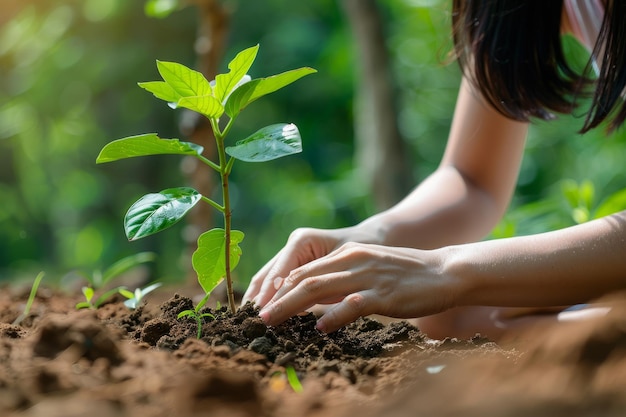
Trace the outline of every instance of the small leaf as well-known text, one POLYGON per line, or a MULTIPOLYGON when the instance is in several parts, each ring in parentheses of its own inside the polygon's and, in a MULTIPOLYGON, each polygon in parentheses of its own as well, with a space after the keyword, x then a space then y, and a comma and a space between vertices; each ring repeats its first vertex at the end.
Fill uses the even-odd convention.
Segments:
POLYGON ((185 317, 191 316, 195 317, 196 316, 196 312, 193 310, 185 310, 181 312, 177 315, 178 320, 179 319, 185 317))
POLYGON ((300 134, 295 124, 275 124, 263 128, 259 130, 252 135, 245 139, 237 142, 235 146, 226 148, 226 153, 231 156, 237 159, 248 162, 263 162, 279 158, 288 155, 301 152, 302 146, 300 134))
POLYGON ((137 201, 131 206, 126 214, 124 221, 124 226, 127 237, 131 241, 148 236, 163 230, 177 223, 202 197, 195 189, 185 187, 167 189, 159 192, 145 195, 137 201))
POLYGON ((118 290, 121 295, 128 299, 132 299, 135 298, 135 294, 131 291, 125 288, 119 288, 118 290))
MULTIPOLYGON (((192 256, 192 264, 194 269, 198 275, 198 280, 205 293, 210 293, 222 280, 226 274, 225 259, 225 230, 217 228, 203 233, 198 239, 198 247, 192 256)), ((230 271, 234 270, 238 263, 242 252, 239 243, 244 239, 244 235, 241 231, 231 230, 230 255, 230 271)))
POLYGON ((255 60, 260 45, 257 44, 238 53, 232 61, 227 65, 230 71, 226 74, 220 74, 216 76, 215 95, 219 102, 222 102, 228 95, 234 89, 241 79, 245 76, 255 60))
POLYGON ((189 155, 198 155, 202 153, 203 147, 190 142, 182 142, 177 139, 160 139, 157 134, 151 133, 122 138, 111 142, 104 146, 97 158, 95 163, 103 163, 115 161, 122 159, 143 156, 166 154, 189 155))
POLYGON ((93 299, 94 293, 94 289, 90 287, 82 287, 82 292, 86 299, 88 303, 89 302, 93 299))
POLYGON ((182 97, 203 96, 212 94, 212 89, 208 81, 202 73, 191 69, 181 64, 174 62, 157 61, 158 70, 164 81, 172 87, 172 89, 182 97))
POLYGON ((177 105, 194 111, 211 118, 219 119, 224 112, 224 109, 220 101, 211 95, 207 95, 203 96, 183 97, 178 101, 177 105))
POLYGON ((137 83, 140 87, 152 93, 156 97, 160 99, 168 102, 172 102, 176 103, 182 96, 173 89, 169 84, 163 81, 152 81, 150 82, 143 82, 137 83))
POLYGON ((251 103, 259 98, 276 91, 290 84, 307 75, 317 72, 315 69, 307 67, 297 69, 288 71, 270 77, 255 79, 247 83, 241 85, 230 94, 225 106, 225 110, 229 117, 235 117, 242 110, 251 103))
POLYGON ((149 0, 145 2, 144 11, 147 16, 159 18, 164 18, 168 16, 173 12, 179 7, 179 0, 149 0))

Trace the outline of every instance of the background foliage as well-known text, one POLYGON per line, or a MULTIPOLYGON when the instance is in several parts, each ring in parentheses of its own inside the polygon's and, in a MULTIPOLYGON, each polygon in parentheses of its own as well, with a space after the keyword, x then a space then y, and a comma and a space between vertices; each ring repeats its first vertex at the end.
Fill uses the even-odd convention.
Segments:
MULTIPOLYGON (((110 140, 142 132, 157 132, 163 137, 182 137, 178 129, 179 115, 136 86, 137 81, 156 80, 155 60, 170 60, 193 66, 197 16, 194 7, 187 7, 162 20, 145 16, 143 0, 5 0, 0 16, 0 274, 0 280, 31 278, 42 269, 61 280, 79 270, 91 271, 103 267, 124 256, 149 249, 159 254, 151 279, 177 281, 185 275, 190 262, 184 243, 185 224, 141 242, 126 242, 120 218, 139 195, 185 184, 178 158, 163 156, 101 166, 94 165, 98 150, 110 140)), ((354 224, 374 211, 366 189, 354 174, 352 137, 353 49, 345 18, 337 1, 294 2, 268 1, 228 1, 232 11, 226 61, 240 50, 260 42, 261 49, 251 74, 256 77, 310 65, 320 72, 252 105, 230 137, 244 137, 267 123, 295 122, 303 135, 304 153, 266 164, 239 164, 233 178, 234 226, 247 232, 239 272, 241 285, 282 246, 291 231, 299 226, 336 227, 354 224)), ((511 212, 494 233, 496 237, 535 232, 564 226, 591 218, 602 199, 626 186, 624 133, 605 137, 601 129, 583 136, 576 133, 583 121, 575 116, 533 126, 511 212)), ((379 2, 387 24, 387 35, 399 97, 398 120, 402 134, 411 147, 416 177, 422 179, 436 167, 444 147, 459 81, 457 65, 444 63, 450 46, 448 0, 391 0, 379 2)), ((572 40, 565 40, 571 59, 585 60, 585 52, 572 40)))

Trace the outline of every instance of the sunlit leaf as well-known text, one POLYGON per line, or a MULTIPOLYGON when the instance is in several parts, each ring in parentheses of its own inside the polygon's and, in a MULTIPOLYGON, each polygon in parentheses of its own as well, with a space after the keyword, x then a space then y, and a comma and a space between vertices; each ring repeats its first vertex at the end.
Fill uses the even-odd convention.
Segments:
POLYGON ((238 53, 232 61, 228 64, 229 72, 225 74, 216 75, 215 96, 221 103, 226 97, 232 91, 242 78, 245 76, 255 60, 260 45, 256 45, 238 53))
POLYGON ((234 117, 248 105, 259 98, 276 91, 290 84, 307 75, 317 72, 314 68, 304 67, 298 69, 287 71, 283 73, 264 78, 255 79, 240 86, 232 92, 227 101, 225 106, 226 112, 230 117, 234 117))
MULTIPOLYGON (((203 233, 198 239, 198 245, 197 249, 192 256, 192 265, 198 276, 198 280, 205 293, 209 293, 222 281, 226 274, 225 257, 225 230, 217 228, 203 233)), ((243 240, 244 236, 243 232, 236 230, 232 230, 230 237, 231 238, 229 251, 230 255, 230 271, 234 270, 238 263, 242 252, 239 243, 243 240)))
POLYGON ((206 95, 204 96, 184 97, 178 101, 178 106, 192 110, 211 118, 219 118, 225 112, 221 102, 211 95, 206 95))
POLYGON ((124 221, 124 226, 127 238, 131 241, 148 236, 163 230, 177 223, 201 198, 201 194, 189 187, 181 187, 167 189, 157 193, 146 194, 131 206, 126 214, 124 221))
POLYGON ((168 16, 175 11, 180 7, 179 0, 147 0, 144 7, 144 11, 147 16, 159 18, 164 18, 168 16))
POLYGON ((594 214, 593 218, 598 218, 606 216, 626 209, 626 189, 622 189, 608 196, 597 208, 594 214))
POLYGON ((212 89, 207 79, 199 72, 191 69, 181 64, 175 62, 157 61, 158 70, 164 81, 172 87, 174 91, 182 97, 186 97, 211 95, 212 89))
POLYGON ((156 97, 164 101, 176 103, 182 96, 172 87, 167 83, 163 81, 152 81, 150 82, 143 82, 137 83, 140 87, 152 93, 156 97))
POLYGON ((248 162, 263 162, 279 158, 288 155, 301 152, 302 150, 301 136, 296 125, 292 124, 275 124, 263 128, 259 130, 252 135, 245 139, 237 142, 235 146, 226 148, 226 153, 237 159, 248 162))
POLYGON ((182 142, 177 139, 160 139, 157 134, 151 133, 140 135, 127 137, 113 141, 104 146, 96 160, 97 163, 105 163, 127 158, 152 155, 163 154, 198 155, 202 153, 203 148, 196 144, 188 142, 182 142))

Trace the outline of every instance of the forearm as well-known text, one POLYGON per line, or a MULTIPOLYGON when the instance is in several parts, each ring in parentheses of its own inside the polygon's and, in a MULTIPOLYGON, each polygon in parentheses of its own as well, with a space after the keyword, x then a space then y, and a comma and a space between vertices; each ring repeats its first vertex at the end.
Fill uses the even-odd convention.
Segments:
POLYGON ((451 166, 440 169, 427 179, 401 202, 392 208, 368 219, 357 226, 360 231, 367 231, 369 235, 377 236, 370 242, 384 245, 431 249, 456 244, 476 241, 484 238, 501 218, 504 208, 500 206, 486 193, 472 184, 451 166))
POLYGON ((446 272, 455 277, 456 287, 452 291, 457 294, 457 305, 531 306, 569 305, 588 301, 612 291, 626 288, 626 211, 608 217, 565 229, 536 235, 489 241, 443 248, 446 272))

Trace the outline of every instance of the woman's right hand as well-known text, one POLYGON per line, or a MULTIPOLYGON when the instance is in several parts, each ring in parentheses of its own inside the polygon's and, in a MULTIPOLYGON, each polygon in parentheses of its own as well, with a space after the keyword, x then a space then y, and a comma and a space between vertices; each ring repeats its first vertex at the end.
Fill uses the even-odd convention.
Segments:
POLYGON ((242 304, 251 301, 262 308, 273 297, 283 278, 287 277, 291 271, 310 262, 327 255, 348 241, 353 241, 356 227, 329 230, 309 228, 300 228, 291 233, 286 245, 253 277, 248 288, 243 297, 242 304))

